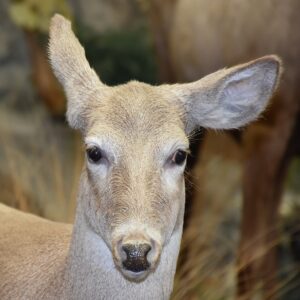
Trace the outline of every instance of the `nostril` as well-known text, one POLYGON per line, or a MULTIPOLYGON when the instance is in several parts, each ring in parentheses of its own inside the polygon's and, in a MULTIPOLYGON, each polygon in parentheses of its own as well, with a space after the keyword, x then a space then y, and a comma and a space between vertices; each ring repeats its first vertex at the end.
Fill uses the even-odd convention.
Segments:
POLYGON ((122 246, 122 250, 126 253, 126 258, 122 263, 124 268, 133 272, 139 272, 147 270, 150 266, 150 264, 147 259, 147 254, 151 251, 151 247, 149 244, 143 243, 145 244, 126 244, 122 246))
POLYGON ((151 248, 152 247, 148 244, 126 244, 122 246, 122 250, 126 253, 128 259, 129 258, 146 257, 149 252, 150 252, 151 248))

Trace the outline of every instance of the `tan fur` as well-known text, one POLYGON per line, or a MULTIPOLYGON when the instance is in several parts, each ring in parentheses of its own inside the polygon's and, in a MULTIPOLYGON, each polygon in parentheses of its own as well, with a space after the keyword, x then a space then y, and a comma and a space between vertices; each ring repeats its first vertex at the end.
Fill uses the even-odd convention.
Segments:
POLYGON ((61 274, 61 271, 64 267, 70 241, 72 226, 53 222, 28 214, 20 212, 16 210, 0 204, 1 235, 0 238, 0 291, 1 299, 40 299, 44 296, 46 291, 52 286, 56 287, 55 282, 61 274), (31 287, 33 282, 36 286, 33 290, 31 287))
POLYGON ((115 87, 106 87, 90 67, 84 55, 84 51, 71 29, 70 22, 56 14, 51 23, 49 52, 52 65, 56 75, 64 87, 68 98, 67 118, 71 126, 81 130, 87 148, 98 146, 103 154, 103 160, 97 164, 87 160, 82 173, 79 191, 77 212, 69 251, 70 226, 56 225, 32 216, 26 215, 4 208, 4 222, 8 224, 1 227, 0 246, 0 256, 7 259, 0 261, 1 270, 6 270, 6 275, 0 278, 0 299, 20 298, 25 289, 27 299, 168 299, 172 289, 182 231, 185 195, 183 174, 185 163, 178 165, 171 162, 177 150, 188 151, 188 136, 199 124, 215 128, 238 127, 256 118, 265 107, 278 82, 281 61, 273 55, 229 69, 219 71, 191 84, 152 86, 134 81, 115 87), (129 273, 122 264, 122 252, 119 246, 128 243, 148 243, 152 245, 148 257, 151 268, 138 274, 129 273))

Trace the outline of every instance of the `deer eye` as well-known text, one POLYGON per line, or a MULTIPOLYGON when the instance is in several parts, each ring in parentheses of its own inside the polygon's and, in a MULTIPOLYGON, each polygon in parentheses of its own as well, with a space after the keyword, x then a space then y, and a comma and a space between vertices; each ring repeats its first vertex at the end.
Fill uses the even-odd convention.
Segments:
POLYGON ((187 152, 182 150, 177 150, 173 155, 171 160, 173 164, 180 165, 182 165, 185 161, 187 156, 187 152))
POLYGON ((99 163, 99 162, 103 156, 101 151, 99 147, 95 146, 93 146, 91 147, 86 150, 87 154, 88 160, 93 163, 99 163))

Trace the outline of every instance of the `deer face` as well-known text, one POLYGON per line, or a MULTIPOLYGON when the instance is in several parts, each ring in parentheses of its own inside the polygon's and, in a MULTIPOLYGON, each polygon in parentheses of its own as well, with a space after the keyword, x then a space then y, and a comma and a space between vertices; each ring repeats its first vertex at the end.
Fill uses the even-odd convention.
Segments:
POLYGON ((86 162, 84 176, 85 186, 84 212, 90 227, 106 244, 111 251, 115 264, 126 278, 137 281, 145 279, 150 272, 154 272, 159 262, 160 255, 176 231, 181 231, 183 221, 184 203, 184 171, 186 156, 188 149, 188 135, 196 126, 204 126, 212 128, 237 128, 255 119, 265 107, 277 84, 280 65, 278 58, 273 55, 236 67, 219 71, 193 83, 173 85, 152 86, 137 82, 132 82, 116 87, 106 87, 99 79, 86 60, 83 49, 74 35, 69 22, 57 14, 52 20, 50 31, 50 58, 55 73, 64 87, 68 100, 67 118, 71 127, 81 130, 86 148, 86 162))
POLYGON ((174 106, 170 106, 169 100, 159 88, 136 82, 131 82, 125 85, 109 89, 101 102, 101 94, 90 100, 90 109, 86 112, 87 122, 85 132, 85 142, 87 151, 86 174, 91 197, 88 200, 87 213, 94 229, 105 241, 111 250, 116 264, 126 277, 139 280, 155 269, 160 256, 161 250, 169 240, 174 230, 178 230, 182 220, 184 205, 184 170, 188 145, 184 124, 180 117, 180 111, 174 106))

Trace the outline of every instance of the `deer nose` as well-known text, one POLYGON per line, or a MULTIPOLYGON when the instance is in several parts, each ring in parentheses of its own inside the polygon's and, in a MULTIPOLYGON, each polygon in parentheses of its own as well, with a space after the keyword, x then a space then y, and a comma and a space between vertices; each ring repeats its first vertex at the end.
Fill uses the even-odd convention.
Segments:
POLYGON ((148 244, 145 243, 141 244, 126 244, 122 246, 122 250, 126 253, 126 258, 122 263, 123 267, 128 270, 136 273, 147 270, 150 266, 150 264, 147 258, 148 253, 151 251, 151 246, 148 244))

